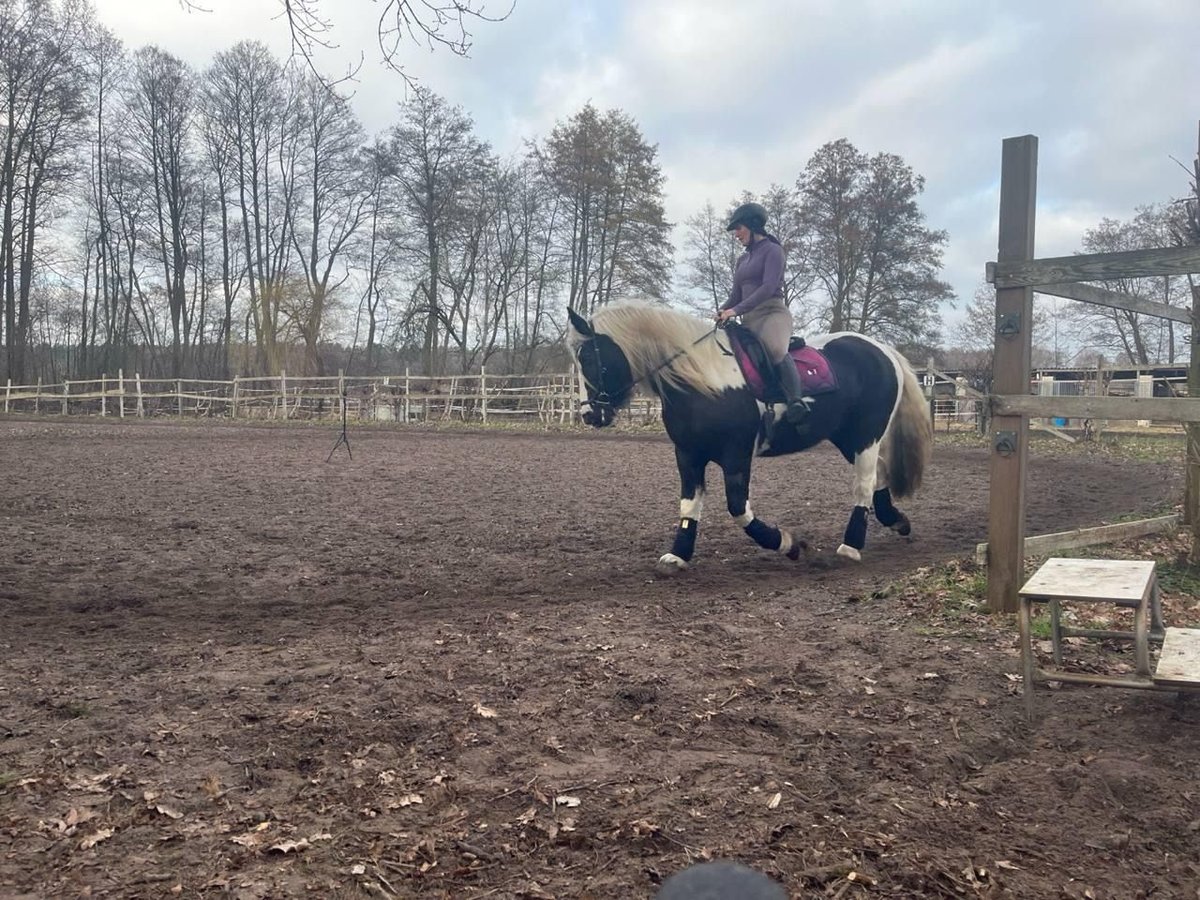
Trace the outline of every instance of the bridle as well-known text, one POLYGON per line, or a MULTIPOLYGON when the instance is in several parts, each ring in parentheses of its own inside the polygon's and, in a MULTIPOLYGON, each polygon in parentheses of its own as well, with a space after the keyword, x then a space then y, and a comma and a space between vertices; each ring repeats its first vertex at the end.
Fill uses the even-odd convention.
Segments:
POLYGON ((671 365, 675 360, 689 352, 696 346, 722 329, 723 325, 718 323, 686 347, 681 348, 656 366, 637 378, 633 379, 614 394, 610 394, 606 385, 606 375, 608 370, 599 347, 598 334, 588 338, 585 343, 590 343, 595 357, 597 373, 596 383, 592 385, 596 394, 595 399, 577 401, 580 408, 585 404, 607 410, 615 417, 616 409, 611 398, 623 396, 635 387, 671 365))

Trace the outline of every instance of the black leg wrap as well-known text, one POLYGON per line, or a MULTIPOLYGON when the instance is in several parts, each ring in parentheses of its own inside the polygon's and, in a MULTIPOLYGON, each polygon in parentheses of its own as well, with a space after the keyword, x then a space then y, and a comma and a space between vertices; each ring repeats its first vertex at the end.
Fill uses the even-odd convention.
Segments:
POLYGON ((848 546, 861 551, 865 545, 868 517, 868 509, 864 506, 855 506, 843 537, 843 543, 848 546))
POLYGON ((745 526, 745 532, 758 544, 762 547, 769 550, 778 551, 782 542, 781 531, 755 518, 745 526))
POLYGON ((874 492, 873 499, 873 504, 876 517, 881 524, 896 531, 902 535, 908 535, 911 531, 910 523, 906 516, 893 505, 889 488, 883 488, 874 492))
POLYGON ((892 527, 901 517, 892 502, 889 488, 883 488, 874 492, 873 499, 873 504, 876 517, 879 522, 886 527, 892 527))
POLYGON ((699 520, 689 518, 682 518, 677 528, 671 552, 676 556, 685 561, 690 561, 693 555, 698 533, 699 520))

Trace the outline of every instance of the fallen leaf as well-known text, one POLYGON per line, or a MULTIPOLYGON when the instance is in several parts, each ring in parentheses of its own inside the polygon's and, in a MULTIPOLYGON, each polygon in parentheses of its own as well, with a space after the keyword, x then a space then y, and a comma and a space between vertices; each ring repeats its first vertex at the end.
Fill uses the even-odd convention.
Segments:
POLYGON ((496 711, 477 702, 474 708, 476 713, 480 716, 486 719, 496 718, 498 714, 496 711))
POLYGON ((152 807, 157 812, 170 818, 176 820, 183 818, 184 814, 164 804, 158 804, 152 807))
POLYGON ((78 847, 82 850, 87 850, 92 848, 97 844, 111 837, 114 833, 114 829, 110 828, 103 828, 84 838, 80 842, 78 847))
POLYGON ((556 806, 571 807, 580 807, 581 801, 578 797, 566 795, 561 795, 554 798, 556 806))
POLYGON ((308 840, 302 839, 298 841, 287 841, 276 844, 268 848, 270 852, 277 852, 285 854, 292 852, 297 852, 306 849, 311 846, 308 840))
POLYGON ((777 792, 772 795, 768 801, 767 806, 768 809, 775 809, 780 805, 782 798, 782 792, 777 792))

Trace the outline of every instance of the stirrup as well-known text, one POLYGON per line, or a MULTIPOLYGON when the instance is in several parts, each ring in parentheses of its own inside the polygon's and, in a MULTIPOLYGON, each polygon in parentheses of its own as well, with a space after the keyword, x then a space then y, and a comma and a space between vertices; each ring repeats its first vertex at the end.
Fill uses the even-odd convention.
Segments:
POLYGON ((793 425, 799 425, 806 421, 811 412, 810 407, 811 402, 810 398, 802 397, 788 404, 783 417, 789 423, 793 425))

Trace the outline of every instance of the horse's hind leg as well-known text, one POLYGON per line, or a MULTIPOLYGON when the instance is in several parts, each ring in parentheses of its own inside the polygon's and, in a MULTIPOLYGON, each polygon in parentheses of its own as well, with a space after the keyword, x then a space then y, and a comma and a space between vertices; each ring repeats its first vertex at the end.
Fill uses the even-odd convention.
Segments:
POLYGON ((843 541, 837 549, 837 554, 857 561, 861 560, 861 552, 865 546, 868 520, 868 504, 872 502, 876 482, 879 457, 879 444, 875 443, 855 456, 854 463, 854 479, 853 494, 854 506, 844 534, 843 541))
POLYGON ((881 524, 895 531, 904 537, 911 533, 911 523, 907 516, 893 504, 889 488, 883 482, 883 486, 876 489, 873 496, 873 504, 876 517, 881 524))
POLYGON ((806 547, 803 541, 795 540, 789 531, 767 524, 755 516, 749 505, 749 486, 752 455, 748 450, 743 459, 739 457, 733 463, 728 460, 722 462, 728 511, 734 519, 755 542, 765 549, 779 552, 795 562, 806 547))
POLYGON ((681 484, 680 516, 671 551, 659 558, 656 568, 662 573, 671 574, 686 569, 693 556, 704 501, 706 460, 694 454, 686 453, 676 447, 676 458, 681 484))

